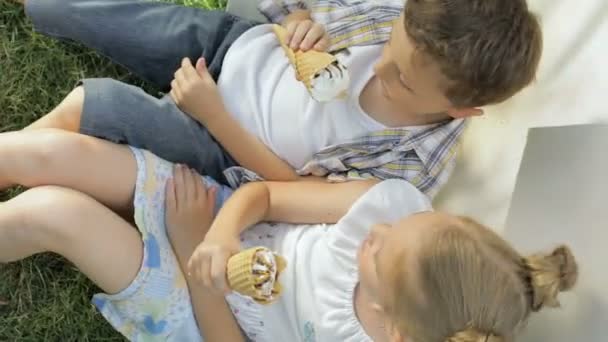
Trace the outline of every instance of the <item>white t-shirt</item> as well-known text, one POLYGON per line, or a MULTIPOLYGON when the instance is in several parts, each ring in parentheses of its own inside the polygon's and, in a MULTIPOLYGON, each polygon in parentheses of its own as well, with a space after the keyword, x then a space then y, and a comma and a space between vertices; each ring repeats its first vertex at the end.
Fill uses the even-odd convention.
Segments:
POLYGON ((218 86, 228 110, 247 130, 257 137, 276 154, 297 169, 303 167, 306 162, 310 161, 313 155, 326 147, 345 142, 381 129, 386 127, 366 115, 359 103, 359 95, 373 75, 373 66, 381 55, 382 46, 376 45, 349 48, 349 55, 340 56, 341 61, 349 70, 351 81, 348 99, 321 103, 312 99, 303 83, 296 80, 295 72, 279 43, 270 25, 259 25, 247 31, 233 43, 226 55, 218 82, 218 86))
POLYGON ((371 341, 357 319, 354 306, 354 291, 358 281, 358 269, 357 254, 360 246, 374 224, 381 223, 393 223, 414 213, 431 210, 428 198, 406 181, 394 179, 384 181, 376 185, 355 202, 347 214, 336 225, 310 225, 260 224, 246 231, 242 236, 244 247, 265 246, 277 252, 287 260, 287 267, 280 277, 283 290, 282 296, 273 305, 265 306, 250 303, 248 308, 237 300, 228 299, 234 310, 241 310, 239 323, 246 333, 255 335, 252 339, 256 341, 288 341, 321 342, 348 341, 352 342, 371 341))

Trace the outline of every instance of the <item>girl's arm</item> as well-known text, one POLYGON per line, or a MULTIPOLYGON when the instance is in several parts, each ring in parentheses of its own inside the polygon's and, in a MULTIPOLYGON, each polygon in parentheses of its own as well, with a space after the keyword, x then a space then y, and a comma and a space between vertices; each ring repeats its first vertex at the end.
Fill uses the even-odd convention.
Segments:
POLYGON ((216 294, 203 287, 189 276, 187 270, 188 260, 199 243, 204 239, 213 218, 215 198, 215 190, 205 188, 199 175, 183 167, 176 167, 173 180, 168 182, 166 200, 166 216, 167 232, 178 261, 186 279, 191 298, 191 302, 200 331, 205 341, 216 342, 245 342, 244 338, 234 317, 223 295, 216 294))
POLYGON ((290 223, 335 223, 345 214, 356 200, 377 181, 361 181, 342 183, 328 183, 324 181, 314 180, 297 182, 262 182, 250 183, 237 190, 226 202, 218 214, 204 240, 195 250, 189 262, 188 269, 198 281, 207 288, 226 293, 229 289, 226 277, 226 266, 229 258, 240 251, 239 234, 252 225, 262 221, 274 221, 290 223))
POLYGON ((336 223, 350 208, 354 202, 372 186, 378 182, 374 180, 366 181, 357 181, 341 183, 329 183, 323 180, 313 180, 315 181, 285 182, 257 182, 247 184, 236 191, 225 204, 218 214, 210 229, 210 234, 221 232, 233 235, 238 235, 247 228, 259 222, 267 221, 291 223, 336 223))
MULTIPOLYGON (((215 342, 244 342, 245 340, 227 302, 222 294, 213 293, 189 276, 186 276, 189 291, 195 315, 201 334, 204 338, 204 341, 215 342)), ((180 260, 182 270, 187 270, 188 259, 194 250, 191 250, 187 257, 180 260)))

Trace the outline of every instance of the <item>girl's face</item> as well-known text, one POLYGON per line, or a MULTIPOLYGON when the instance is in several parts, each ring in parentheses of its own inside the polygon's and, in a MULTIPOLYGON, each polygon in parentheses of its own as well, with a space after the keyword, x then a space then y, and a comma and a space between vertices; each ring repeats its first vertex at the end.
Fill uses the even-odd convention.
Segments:
POLYGON ((358 254, 360 286, 362 290, 366 291, 375 302, 381 306, 391 299, 386 297, 391 291, 386 291, 387 286, 392 286, 390 279, 394 279, 397 274, 404 272, 412 291, 420 292, 417 280, 418 268, 418 256, 426 241, 439 229, 450 225, 457 219, 447 214, 432 212, 424 212, 412 215, 398 222, 394 225, 378 224, 373 227, 361 246, 358 254))

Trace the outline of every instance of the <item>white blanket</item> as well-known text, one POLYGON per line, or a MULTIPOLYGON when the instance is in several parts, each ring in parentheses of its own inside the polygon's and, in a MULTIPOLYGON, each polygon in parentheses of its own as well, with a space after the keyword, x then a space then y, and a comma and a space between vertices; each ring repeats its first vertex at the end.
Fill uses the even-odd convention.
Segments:
MULTIPOLYGON (((486 109, 486 116, 471 121, 464 137, 456 170, 448 184, 438 197, 435 204, 440 209, 472 216, 502 232, 527 134, 528 127, 555 126, 570 124, 608 122, 608 110, 605 105, 608 94, 608 69, 605 64, 608 60, 608 0, 529 0, 530 7, 540 16, 544 33, 544 50, 537 81, 514 98, 500 105, 486 109)), ((569 157, 564 154, 564 162, 568 163, 569 157)))

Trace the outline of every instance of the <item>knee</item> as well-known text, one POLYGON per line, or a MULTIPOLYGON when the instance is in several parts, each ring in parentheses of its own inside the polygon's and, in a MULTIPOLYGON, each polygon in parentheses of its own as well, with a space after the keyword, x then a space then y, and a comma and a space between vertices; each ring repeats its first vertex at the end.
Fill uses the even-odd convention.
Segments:
POLYGON ((52 217, 58 215, 64 214, 56 209, 66 204, 59 202, 59 189, 52 187, 38 187, 26 191, 2 205, 3 216, 10 218, 10 222, 13 222, 8 233, 18 241, 27 241, 42 251, 51 251, 52 247, 56 242, 66 238, 66 230, 62 231, 56 226, 51 223, 52 217))
POLYGON ((69 165, 70 158, 78 158, 90 148, 84 136, 55 129, 42 129, 34 131, 24 132, 24 138, 27 142, 22 147, 19 152, 23 167, 20 167, 19 184, 26 187, 32 187, 49 184, 56 178, 56 173, 65 171, 65 165, 69 165))
POLYGON ((72 132, 78 132, 80 128, 81 119, 84 106, 85 92, 83 87, 80 86, 71 91, 60 104, 49 113, 29 126, 24 129, 29 130, 48 128, 54 128, 72 132))
POLYGON ((33 242, 43 250, 55 252, 60 250, 60 246, 71 243, 77 239, 78 234, 82 234, 84 230, 77 226, 69 223, 74 216, 78 215, 84 201, 92 201, 88 196, 70 189, 53 186, 41 186, 26 191, 9 202, 21 225, 19 232, 33 242))
POLYGON ((85 91, 83 86, 78 86, 70 92, 62 102, 51 114, 56 116, 56 119, 58 124, 58 128, 73 132, 79 132, 81 120, 85 99, 85 91))

